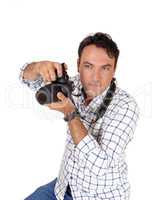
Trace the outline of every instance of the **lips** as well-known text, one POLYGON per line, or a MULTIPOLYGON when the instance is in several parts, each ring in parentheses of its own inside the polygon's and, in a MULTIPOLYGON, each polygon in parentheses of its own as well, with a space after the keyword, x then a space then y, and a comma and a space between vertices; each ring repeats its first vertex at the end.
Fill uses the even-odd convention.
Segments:
POLYGON ((100 85, 94 84, 88 84, 89 86, 96 87, 100 87, 100 85))
POLYGON ((88 88, 87 86, 88 90, 87 88, 88 93, 92 94, 92 96, 96 96, 100 94, 102 90, 101 86, 97 84, 88 84, 88 88))

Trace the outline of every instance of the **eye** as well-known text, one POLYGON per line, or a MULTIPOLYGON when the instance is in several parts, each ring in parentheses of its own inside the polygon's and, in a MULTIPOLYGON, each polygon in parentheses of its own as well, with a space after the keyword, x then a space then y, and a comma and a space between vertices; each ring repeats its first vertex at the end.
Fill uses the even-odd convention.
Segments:
POLYGON ((110 69, 110 67, 109 66, 105 66, 104 65, 103 70, 105 70, 109 71, 110 69))
POLYGON ((91 68, 92 66, 88 64, 85 64, 84 67, 87 68, 91 68))

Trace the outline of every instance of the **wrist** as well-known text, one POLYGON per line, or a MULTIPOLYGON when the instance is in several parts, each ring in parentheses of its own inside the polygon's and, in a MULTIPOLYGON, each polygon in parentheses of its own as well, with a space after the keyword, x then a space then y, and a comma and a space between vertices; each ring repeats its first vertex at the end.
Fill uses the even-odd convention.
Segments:
POLYGON ((80 116, 79 112, 77 108, 72 109, 69 113, 68 111, 65 115, 64 113, 64 120, 68 122, 69 122, 76 117, 79 117, 80 116))
POLYGON ((64 116, 68 115, 68 114, 73 112, 77 109, 74 107, 72 109, 71 107, 68 111, 64 112, 64 116))

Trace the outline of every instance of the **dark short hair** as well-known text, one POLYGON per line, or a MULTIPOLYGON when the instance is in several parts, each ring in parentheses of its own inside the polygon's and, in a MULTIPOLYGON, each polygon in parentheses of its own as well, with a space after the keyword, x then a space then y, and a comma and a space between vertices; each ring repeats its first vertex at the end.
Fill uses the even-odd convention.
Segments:
POLYGON ((119 56, 119 50, 116 43, 114 42, 109 34, 100 32, 95 33, 94 35, 90 35, 86 37, 81 41, 78 49, 78 55, 80 60, 81 56, 81 55, 84 48, 89 45, 95 45, 97 47, 103 48, 107 53, 110 58, 115 58, 115 63, 114 68, 116 68, 117 61, 119 56))

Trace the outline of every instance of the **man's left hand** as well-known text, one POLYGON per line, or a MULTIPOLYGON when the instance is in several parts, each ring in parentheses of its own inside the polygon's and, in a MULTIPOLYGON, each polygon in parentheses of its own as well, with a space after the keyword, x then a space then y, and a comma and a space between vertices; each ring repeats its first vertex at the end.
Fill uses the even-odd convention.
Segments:
POLYGON ((56 110, 61 112, 65 115, 70 112, 71 112, 75 110, 75 105, 74 105, 69 97, 65 97, 63 93, 62 92, 58 92, 57 95, 57 96, 60 101, 51 103, 50 104, 46 104, 46 106, 47 106, 51 109, 56 110))

